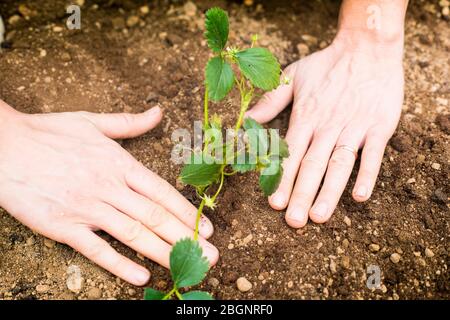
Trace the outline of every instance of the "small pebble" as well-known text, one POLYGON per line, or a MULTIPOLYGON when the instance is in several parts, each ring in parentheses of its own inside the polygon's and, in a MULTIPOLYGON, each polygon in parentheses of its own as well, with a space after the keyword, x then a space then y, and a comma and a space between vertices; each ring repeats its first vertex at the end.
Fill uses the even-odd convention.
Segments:
POLYGON ((186 15, 190 17, 192 17, 196 15, 197 11, 197 7, 192 1, 188 1, 184 4, 184 8, 183 6, 186 15))
POLYGON ((433 163, 431 166, 432 168, 436 170, 440 170, 441 166, 439 163, 433 163))
POLYGON ((129 296, 134 296, 136 294, 136 290, 135 290, 131 288, 127 290, 127 292, 129 296))
POLYGON ((380 250, 380 246, 377 244, 373 243, 369 245, 369 248, 371 252, 378 252, 380 250))
POLYGON ((22 18, 18 15, 14 15, 12 16, 8 19, 8 23, 11 25, 14 25, 18 23, 21 19, 22 18))
POLYGON ((425 256, 429 258, 432 258, 434 255, 433 251, 431 249, 427 248, 425 250, 425 256))
POLYGON ((310 50, 308 46, 306 44, 302 43, 301 43, 297 45, 297 49, 300 56, 303 57, 309 54, 310 50))
POLYGON ((294 284, 293 281, 289 281, 287 284, 288 289, 289 288, 292 288, 294 284))
POLYGON ((398 253, 393 253, 392 255, 391 253, 390 259, 392 263, 396 264, 400 261, 401 257, 398 253))
POLYGON ((54 25, 53 30, 55 33, 59 33, 63 31, 63 28, 60 26, 55 26, 54 25))
POLYGON ((50 289, 48 285, 47 285, 40 284, 36 286, 36 292, 39 293, 45 293, 50 289))
POLYGON ((337 272, 337 268, 336 263, 332 258, 329 265, 330 270, 333 274, 337 272))
POLYGON ((140 8, 139 10, 142 15, 147 15, 150 11, 149 7, 146 5, 141 7, 140 8))
POLYGON ((127 19, 126 24, 127 26, 131 28, 135 26, 139 23, 139 17, 135 16, 131 16, 127 19))
POLYGON ((47 51, 43 49, 41 49, 39 54, 41 58, 46 57, 47 53, 47 51))
POLYGON ((96 287, 92 287, 87 291, 86 295, 89 300, 96 300, 101 298, 102 297, 102 293, 100 289, 96 287))
POLYGON ((344 222, 349 228, 351 225, 351 221, 349 217, 345 216, 344 217, 344 222))
POLYGON ((230 250, 234 249, 234 245, 235 244, 231 243, 228 245, 228 249, 230 250))
POLYGON ((241 277, 237 279, 236 283, 237 287, 240 292, 246 292, 252 289, 252 285, 250 281, 248 281, 245 277, 241 277))
POLYGON ((208 279, 208 283, 211 287, 215 288, 219 286, 220 283, 218 279, 214 277, 212 277, 208 279))
POLYGON ((84 280, 81 274, 81 272, 80 268, 76 265, 70 265, 67 269, 67 277, 66 282, 67 288, 71 291, 75 293, 79 293, 81 291, 83 284, 84 280))
POLYGON ((48 248, 53 248, 55 246, 56 242, 53 240, 46 238, 44 240, 44 245, 48 248))

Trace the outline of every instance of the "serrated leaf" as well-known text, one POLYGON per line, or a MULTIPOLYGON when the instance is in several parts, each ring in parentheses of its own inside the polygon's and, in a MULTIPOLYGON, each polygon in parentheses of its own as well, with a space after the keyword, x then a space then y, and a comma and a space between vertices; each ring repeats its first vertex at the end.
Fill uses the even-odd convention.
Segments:
POLYGON ((200 291, 192 291, 182 294, 183 299, 186 300, 214 300, 210 294, 206 292, 200 291))
POLYGON ((257 157, 267 155, 268 147, 268 138, 267 131, 257 122, 249 117, 244 120, 243 128, 244 127, 248 142, 249 148, 249 152, 254 155, 259 156, 257 157))
POLYGON ((195 285, 201 282, 204 278, 209 268, 209 263, 206 257, 202 257, 202 250, 197 241, 185 237, 184 239, 177 241, 173 247, 170 256, 170 270, 173 282, 177 288, 181 288, 195 285))
POLYGON ((205 73, 206 83, 210 100, 215 101, 220 101, 229 93, 233 86, 235 80, 233 71, 230 65, 220 57, 212 57, 208 62, 205 73))
POLYGON ((251 157, 249 153, 245 152, 242 152, 237 155, 235 161, 234 159, 234 163, 231 164, 232 169, 241 173, 245 173, 246 172, 255 170, 257 165, 256 162, 256 157, 251 157))
POLYGON ((270 129, 270 136, 271 142, 270 151, 271 155, 276 155, 282 158, 286 158, 289 157, 289 150, 288 145, 286 141, 280 137, 278 131, 274 129, 270 129))
POLYGON ((280 160, 276 158, 270 160, 270 162, 267 167, 263 168, 261 171, 259 181, 260 186, 265 196, 269 196, 274 193, 277 189, 280 183, 282 177, 283 171, 280 160))
POLYGON ((190 163, 184 166, 181 172, 180 178, 183 183, 191 185, 196 187, 200 187, 207 186, 215 182, 219 179, 220 175, 221 164, 211 163, 213 160, 205 162, 205 157, 201 154, 192 154, 190 163))
POLYGON ((253 85, 266 91, 272 90, 278 87, 280 83, 280 74, 281 72, 280 65, 274 55, 268 50, 264 48, 254 47, 256 48, 250 48, 236 53, 236 58, 240 69, 244 76, 251 81, 253 85))
POLYGON ((162 300, 165 296, 166 295, 162 292, 151 288, 145 288, 144 293, 144 300, 162 300))
POLYGON ((206 31, 205 36, 209 47, 213 52, 218 53, 224 49, 226 45, 228 39, 229 29, 229 24, 228 17, 227 13, 223 10, 219 8, 211 8, 206 12, 205 27, 206 31))

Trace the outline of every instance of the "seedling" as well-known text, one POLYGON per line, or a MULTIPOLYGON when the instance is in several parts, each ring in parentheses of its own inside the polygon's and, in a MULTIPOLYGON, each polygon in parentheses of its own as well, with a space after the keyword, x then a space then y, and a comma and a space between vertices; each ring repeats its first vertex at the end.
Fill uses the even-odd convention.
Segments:
POLYGON ((250 118, 243 119, 257 88, 267 91, 273 90, 280 85, 280 66, 277 60, 269 50, 257 46, 257 36, 252 36, 250 48, 243 49, 227 45, 229 30, 228 14, 220 8, 212 8, 206 12, 205 35, 209 47, 215 55, 207 63, 205 74, 205 86, 203 132, 204 139, 202 149, 192 154, 189 163, 184 166, 180 177, 183 183, 194 187, 201 201, 197 212, 194 239, 185 238, 175 243, 170 254, 170 270, 174 286, 167 294, 147 287, 144 299, 155 300, 168 299, 174 296, 182 300, 200 300, 213 299, 208 293, 200 291, 181 293, 180 289, 199 284, 204 278, 209 268, 208 261, 202 255, 202 250, 198 243, 199 223, 205 206, 214 210, 217 198, 223 188, 225 176, 252 171, 260 172, 259 186, 267 197, 277 189, 282 176, 282 160, 289 156, 288 145, 278 134, 276 130, 270 129, 268 134, 259 123, 250 118), (227 139, 227 143, 223 144, 221 137, 222 131, 222 120, 218 115, 209 116, 209 101, 218 102, 224 99, 235 86, 240 93, 240 108, 231 139, 227 139), (239 147, 239 141, 244 140, 243 146, 239 147))

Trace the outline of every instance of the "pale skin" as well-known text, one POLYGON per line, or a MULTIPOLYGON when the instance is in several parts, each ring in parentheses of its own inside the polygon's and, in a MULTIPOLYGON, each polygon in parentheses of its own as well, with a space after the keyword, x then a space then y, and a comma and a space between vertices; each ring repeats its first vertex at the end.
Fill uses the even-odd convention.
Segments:
POLYGON ((408 1, 347 0, 342 3, 338 33, 330 46, 290 65, 284 72, 291 82, 269 93, 246 114, 262 123, 270 121, 289 104, 294 103, 286 139, 289 145, 291 156, 283 162, 284 173, 279 188, 268 200, 273 209, 282 210, 287 208, 285 217, 288 224, 295 228, 304 227, 309 219, 317 223, 323 223, 329 220, 346 186, 356 159, 352 150, 362 149, 359 172, 352 193, 354 200, 358 202, 367 201, 372 194, 387 142, 394 132, 399 120, 403 98, 403 70, 402 65, 403 43, 403 24, 408 1), (343 145, 348 148, 334 148, 343 145))
MULTIPOLYGON (((168 268, 171 245, 183 237, 193 237, 197 209, 169 184, 141 164, 112 139, 130 138, 143 134, 157 125, 161 121, 162 113, 158 106, 142 114, 115 114, 103 115, 84 112, 30 115, 17 112, 0 100, 0 205, 21 222, 40 234, 70 246, 110 272, 135 285, 143 285, 150 279, 148 270, 120 254, 93 231, 103 230, 126 245, 163 266, 168 268)), ((218 250, 205 239, 213 234, 213 226, 207 218, 203 217, 200 227, 200 245, 212 265, 218 261, 218 250)))
MULTIPOLYGON (((163 266, 168 268, 171 245, 182 237, 193 236, 196 208, 168 183, 142 165, 113 140, 136 137, 150 130, 160 122, 163 113, 157 107, 140 114, 98 114, 83 112, 34 115, 19 113, 0 99, 0 206, 28 227, 49 238, 67 244, 110 272, 135 285, 143 285, 150 279, 148 270, 120 254, 94 232, 101 229, 126 245, 163 266)), ((287 208, 286 222, 295 229, 304 226, 310 217, 316 223, 326 222, 331 216, 347 183, 355 161, 354 154, 346 149, 332 150, 342 144, 362 149, 361 164, 353 193, 355 201, 366 201, 372 193, 385 148, 398 123, 403 97, 402 53, 403 49, 403 22, 408 0, 387 1, 345 0, 342 5, 338 33, 333 43, 327 48, 293 64, 284 71, 292 80, 264 97, 248 114, 259 122, 269 122, 292 101, 293 109, 287 135, 291 156, 284 162, 284 174, 278 191, 269 198, 270 205, 279 211, 287 208), (381 8, 381 29, 369 29, 366 23, 367 7, 374 3, 381 8), (321 181, 325 176, 323 186, 319 189, 321 181)), ((207 218, 202 217, 199 241, 212 266, 218 259, 218 251, 207 239, 213 232, 213 226, 207 218)))

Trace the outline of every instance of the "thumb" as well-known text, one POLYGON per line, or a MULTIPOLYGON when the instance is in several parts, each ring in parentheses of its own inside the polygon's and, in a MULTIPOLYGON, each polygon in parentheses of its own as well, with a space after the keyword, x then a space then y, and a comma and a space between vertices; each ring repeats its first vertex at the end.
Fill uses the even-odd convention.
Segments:
POLYGON ((294 79, 296 64, 292 64, 285 69, 284 73, 288 78, 290 80, 288 84, 282 84, 276 89, 272 91, 265 94, 252 109, 247 112, 245 116, 250 117, 260 123, 265 123, 270 121, 274 118, 292 101, 293 97, 294 79))
POLYGON ((95 125, 103 134, 112 139, 120 139, 136 137, 145 133, 158 125, 162 118, 162 111, 158 106, 150 109, 145 112, 137 114, 124 113, 106 114, 100 114, 85 112, 81 113, 84 117, 95 125))

